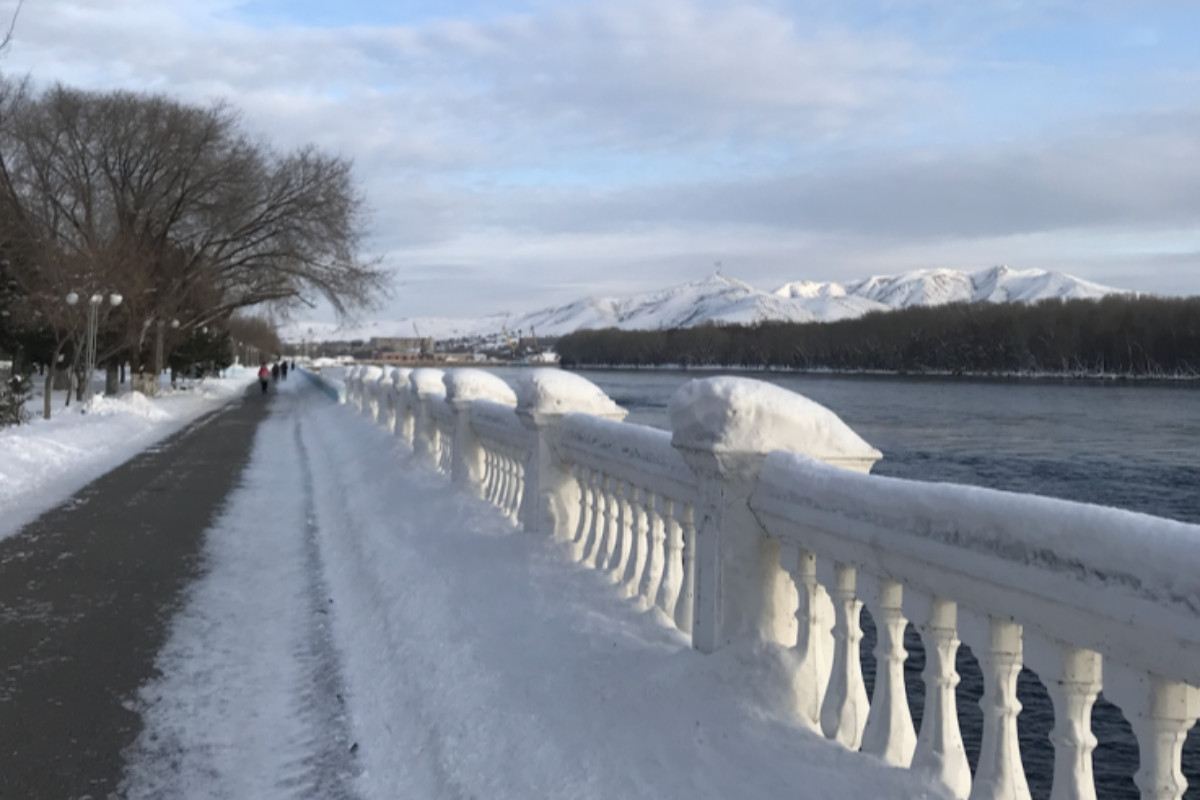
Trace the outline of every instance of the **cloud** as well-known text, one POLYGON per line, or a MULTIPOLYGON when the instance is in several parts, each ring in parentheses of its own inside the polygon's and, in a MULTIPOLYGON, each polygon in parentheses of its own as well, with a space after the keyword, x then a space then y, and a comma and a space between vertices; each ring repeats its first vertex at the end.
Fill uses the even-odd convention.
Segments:
POLYGON ((1039 140, 960 150, 892 152, 861 163, 763 176, 636 186, 615 190, 593 190, 580 186, 558 189, 508 190, 490 199, 486 212, 494 226, 527 228, 531 233, 623 231, 653 225, 680 227, 737 224, 772 229, 850 234, 878 240, 994 236, 1088 227, 1183 224, 1200 217, 1200 117, 1190 114, 1164 115, 1136 125, 1112 119, 1103 131, 1064 133, 1058 140, 1039 140))
POLYGON ((1143 71, 1129 62, 1117 76, 1093 61, 1075 62, 1054 31, 1090 25, 1118 46, 1135 30, 1154 31, 1169 45, 1187 4, 1168 0, 949 3, 945 0, 612 0, 443 3, 444 13, 403 24, 305 24, 298 6, 275 3, 271 15, 243 0, 43 0, 25 5, 4 69, 86 87, 152 89, 200 102, 224 96, 243 109, 247 127, 285 148, 310 143, 354 159, 375 213, 371 246, 408 282, 396 301, 403 314, 531 307, 596 291, 618 293, 697 276, 722 259, 731 273, 767 285, 801 277, 843 279, 917 265, 1068 264, 1091 279, 1117 262, 1084 242, 1122 243, 1123 268, 1144 262, 1176 281, 1179 262, 1154 255, 1163 230, 1194 232, 1200 208, 1200 67, 1191 49, 1143 71))

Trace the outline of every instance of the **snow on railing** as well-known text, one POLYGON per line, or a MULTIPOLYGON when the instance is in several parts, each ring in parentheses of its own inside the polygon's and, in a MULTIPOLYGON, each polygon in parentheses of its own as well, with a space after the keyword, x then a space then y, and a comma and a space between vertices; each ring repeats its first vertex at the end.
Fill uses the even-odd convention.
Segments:
POLYGON ((642 608, 658 607, 703 653, 754 637, 793 651, 793 700, 798 718, 840 744, 924 773, 958 798, 1029 798, 1017 733, 1016 676, 1024 666, 1036 673, 1048 690, 1054 714, 1052 800, 1093 798, 1091 710, 1101 689, 1129 720, 1141 754, 1135 782, 1146 800, 1179 800, 1187 786, 1179 766, 1184 741, 1200 710, 1200 527, 1100 507, 955 485, 919 483, 867 475, 880 455, 826 408, 778 387, 747 379, 713 378, 689 382, 670 401, 671 432, 621 422, 626 414, 591 383, 574 374, 539 370, 523 374, 516 394, 495 376, 476 370, 392 372, 390 386, 377 372, 352 368, 346 372, 347 401, 395 431, 427 466, 449 473, 454 483, 495 505, 518 525, 560 541, 570 557, 602 572, 642 608), (972 776, 959 727, 955 658, 962 636, 977 657, 984 679, 982 745, 972 776), (925 652, 924 705, 920 732, 915 731, 904 680, 904 631, 911 620, 925 652), (868 698, 861 663, 861 609, 866 606, 876 627, 874 696, 868 698), (372 405, 375 391, 393 394, 391 422, 372 405))

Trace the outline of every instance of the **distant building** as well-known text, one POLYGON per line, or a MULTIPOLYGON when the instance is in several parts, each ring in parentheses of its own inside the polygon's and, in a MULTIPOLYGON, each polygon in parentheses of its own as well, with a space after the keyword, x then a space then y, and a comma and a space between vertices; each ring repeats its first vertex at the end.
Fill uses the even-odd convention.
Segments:
POLYGON ((435 352, 434 338, 430 337, 377 337, 370 340, 370 349, 378 352, 381 356, 387 354, 413 354, 420 356, 429 357, 435 352))

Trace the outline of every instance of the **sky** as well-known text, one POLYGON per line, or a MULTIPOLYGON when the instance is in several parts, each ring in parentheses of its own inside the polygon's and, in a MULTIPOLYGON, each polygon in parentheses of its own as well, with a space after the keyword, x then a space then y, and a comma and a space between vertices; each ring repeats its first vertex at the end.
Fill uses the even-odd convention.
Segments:
MULTIPOLYGON (((1116 287, 1173 295, 1200 295, 1200 4, 1183 0, 593 0, 341 0, 25 0, 0 71, 84 88, 150 90, 200 104, 224 98, 242 110, 246 128, 286 149, 311 144, 352 159, 372 213, 368 248, 395 277, 392 296, 365 317, 462 316, 528 310, 589 295, 635 293, 704 277, 716 269, 768 291, 793 280, 843 281, 922 268, 980 269, 997 264, 1058 270, 1116 287)), ((0 14, 10 20, 16 0, 0 0, 0 14)))

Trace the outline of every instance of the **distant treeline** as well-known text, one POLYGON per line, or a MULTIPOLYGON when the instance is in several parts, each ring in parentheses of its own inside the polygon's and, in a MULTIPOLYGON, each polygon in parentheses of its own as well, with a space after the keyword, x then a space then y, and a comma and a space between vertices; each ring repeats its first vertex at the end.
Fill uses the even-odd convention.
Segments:
POLYGON ((1079 375, 1166 376, 1200 377, 1200 297, 1180 298, 1110 296, 1100 300, 1047 300, 1032 304, 963 303, 872 313, 857 319, 823 323, 765 323, 754 325, 706 325, 690 328, 651 331, 579 330, 560 339, 556 347, 564 366, 719 366, 808 370, 881 371, 908 373, 989 374, 1049 373, 1079 375))

